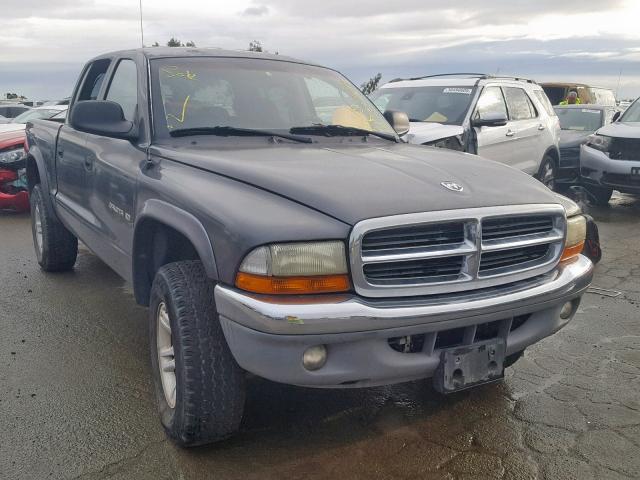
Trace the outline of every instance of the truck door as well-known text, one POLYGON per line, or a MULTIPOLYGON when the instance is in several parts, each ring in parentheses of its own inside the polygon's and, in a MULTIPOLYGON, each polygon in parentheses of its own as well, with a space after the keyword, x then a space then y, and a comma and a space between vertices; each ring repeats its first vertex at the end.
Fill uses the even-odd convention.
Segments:
MULTIPOLYGON (((88 238, 95 231, 90 227, 95 224, 95 219, 87 205, 89 190, 88 178, 90 167, 88 160, 91 152, 87 148, 87 134, 76 130, 69 124, 69 115, 67 115, 67 121, 60 129, 56 146, 56 169, 57 183, 56 202, 61 206, 60 213, 78 234, 84 239, 88 238)), ((111 63, 111 59, 103 58, 88 64, 85 68, 69 108, 71 109, 75 103, 87 100, 96 100, 103 87, 103 81, 111 63)))
MULTIPOLYGON (((103 258, 109 258, 111 267, 126 278, 129 277, 131 265, 130 257, 133 240, 133 230, 135 206, 136 179, 141 165, 146 161, 146 150, 127 140, 87 134, 87 148, 92 153, 89 160, 91 176, 89 180, 91 186, 87 205, 96 221, 96 228, 101 240, 95 251, 99 254, 98 250, 107 249, 103 258)), ((118 60, 107 85, 103 99, 120 104, 126 119, 136 123, 138 99, 137 66, 135 62, 128 58, 118 60)))

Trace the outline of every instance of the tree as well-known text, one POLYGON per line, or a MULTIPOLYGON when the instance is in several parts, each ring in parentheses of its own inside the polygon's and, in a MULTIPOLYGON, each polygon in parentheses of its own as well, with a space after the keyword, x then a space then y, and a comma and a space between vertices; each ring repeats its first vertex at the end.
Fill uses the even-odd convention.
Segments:
POLYGON ((263 52, 263 48, 260 41, 256 40, 254 40, 249 43, 249 46, 248 50, 254 52, 263 52))
POLYGON ((382 76, 380 72, 373 77, 371 78, 366 82, 361 85, 361 90, 363 94, 368 95, 374 92, 377 88, 382 76))
MULTIPOLYGON (((196 45, 193 41, 189 41, 185 44, 182 43, 179 39, 172 37, 171 38, 167 43, 167 47, 196 47, 196 45)), ((156 41, 153 46, 158 46, 156 41)))

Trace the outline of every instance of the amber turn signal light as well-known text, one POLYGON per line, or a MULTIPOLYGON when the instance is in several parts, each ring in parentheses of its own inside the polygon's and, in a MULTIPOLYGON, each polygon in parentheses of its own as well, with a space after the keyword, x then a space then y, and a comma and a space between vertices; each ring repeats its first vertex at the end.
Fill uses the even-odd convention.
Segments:
POLYGON ((257 275, 239 272, 236 277, 236 286, 243 290, 255 293, 264 294, 291 294, 289 295, 345 292, 350 289, 350 283, 348 275, 344 274, 334 275, 310 276, 286 277, 278 277, 257 275))
POLYGON ((565 261, 577 256, 581 253, 584 247, 584 240, 576 245, 565 247, 561 257, 560 261, 565 261))

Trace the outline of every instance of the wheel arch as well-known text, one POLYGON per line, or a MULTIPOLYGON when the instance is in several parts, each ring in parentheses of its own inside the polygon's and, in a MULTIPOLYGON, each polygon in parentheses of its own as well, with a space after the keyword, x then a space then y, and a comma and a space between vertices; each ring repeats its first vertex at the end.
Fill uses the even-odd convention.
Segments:
POLYGON ((194 216, 188 212, 161 200, 151 199, 146 202, 137 219, 134 233, 132 257, 132 273, 134 292, 136 300, 139 304, 148 305, 152 282, 156 272, 162 265, 176 261, 185 260, 200 260, 208 277, 214 281, 219 277, 212 245, 208 234, 201 222, 194 216))

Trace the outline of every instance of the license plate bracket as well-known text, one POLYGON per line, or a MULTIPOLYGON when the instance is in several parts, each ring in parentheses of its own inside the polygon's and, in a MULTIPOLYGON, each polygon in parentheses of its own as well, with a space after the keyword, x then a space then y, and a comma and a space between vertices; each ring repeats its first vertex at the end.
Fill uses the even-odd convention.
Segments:
POLYGON ((433 379, 435 389, 442 393, 450 393, 501 380, 504 376, 504 363, 506 351, 506 343, 504 339, 499 338, 468 345, 455 347, 443 350, 440 354, 440 363, 433 379))

